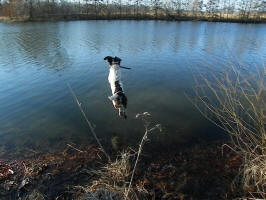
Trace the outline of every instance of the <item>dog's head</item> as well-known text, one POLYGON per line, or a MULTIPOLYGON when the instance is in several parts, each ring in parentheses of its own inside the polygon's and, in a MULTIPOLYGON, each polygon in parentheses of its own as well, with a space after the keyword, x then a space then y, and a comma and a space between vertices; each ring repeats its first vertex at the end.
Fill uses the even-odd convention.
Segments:
POLYGON ((120 64, 122 60, 120 59, 121 58, 108 56, 104 58, 105 61, 106 59, 110 66, 112 65, 116 65, 114 64, 119 65, 120 65, 120 64))

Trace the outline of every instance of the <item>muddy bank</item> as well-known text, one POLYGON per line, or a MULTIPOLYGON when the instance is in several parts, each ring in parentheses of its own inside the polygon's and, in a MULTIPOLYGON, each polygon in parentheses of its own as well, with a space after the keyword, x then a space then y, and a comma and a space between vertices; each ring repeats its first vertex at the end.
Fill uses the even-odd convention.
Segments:
POLYGON ((86 170, 100 167, 100 163, 104 163, 105 161, 101 159, 101 153, 96 147, 91 146, 82 151, 72 150, 65 152, 54 153, 54 154, 41 155, 23 160, 0 160, 0 199, 36 199, 36 195, 42 197, 38 199, 53 199, 59 196, 67 196, 68 188, 72 188, 76 185, 88 183, 91 177, 86 170))
MULTIPOLYGON (((133 182, 133 187, 140 188, 145 188, 145 198, 152 199, 230 199, 240 195, 237 191, 231 188, 231 183, 233 179, 237 174, 241 163, 240 157, 224 147, 222 156, 222 143, 217 143, 201 144, 180 151, 168 153, 163 153, 159 155, 150 157, 144 153, 138 165, 133 182)), ((104 157, 101 151, 92 145, 82 150, 71 148, 64 152, 60 152, 52 154, 34 156, 25 160, 0 160, 0 199, 63 199, 87 199, 82 188, 86 188, 98 179, 97 175, 93 171, 103 168, 108 162, 104 157)), ((131 160, 129 166, 133 166, 135 160, 131 160)), ((115 155, 111 160, 115 160, 115 155)))

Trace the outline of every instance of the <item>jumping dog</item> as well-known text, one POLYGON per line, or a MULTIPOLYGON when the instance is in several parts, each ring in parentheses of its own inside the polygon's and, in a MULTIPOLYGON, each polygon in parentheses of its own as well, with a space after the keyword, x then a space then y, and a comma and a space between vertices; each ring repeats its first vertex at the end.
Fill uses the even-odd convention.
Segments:
POLYGON ((123 60, 119 59, 121 58, 108 56, 104 58, 109 64, 110 69, 109 70, 109 74, 108 79, 112 92, 112 96, 107 97, 113 102, 114 108, 119 110, 119 116, 125 118, 126 120, 127 116, 126 114, 127 102, 127 98, 124 92, 123 87, 121 76, 120 68, 124 68, 129 69, 131 68, 128 68, 120 66, 121 61, 123 60))

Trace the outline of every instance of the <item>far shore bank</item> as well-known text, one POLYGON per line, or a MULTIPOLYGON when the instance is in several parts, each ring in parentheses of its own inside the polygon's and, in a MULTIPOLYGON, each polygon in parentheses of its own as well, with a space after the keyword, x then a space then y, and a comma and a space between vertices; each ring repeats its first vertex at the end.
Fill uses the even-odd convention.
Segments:
POLYGON ((81 14, 78 14, 74 15, 60 15, 44 16, 40 16, 32 18, 25 16, 27 17, 0 17, 0 22, 8 23, 19 22, 37 22, 58 21, 65 21, 86 20, 148 20, 169 21, 199 21, 214 22, 235 23, 245 23, 258 24, 262 24, 266 23, 266 18, 250 18, 246 19, 234 17, 235 18, 210 18, 202 16, 203 17, 187 16, 160 16, 156 17, 147 15, 148 16, 129 16, 131 15, 125 16, 116 15, 110 16, 100 16, 81 14))

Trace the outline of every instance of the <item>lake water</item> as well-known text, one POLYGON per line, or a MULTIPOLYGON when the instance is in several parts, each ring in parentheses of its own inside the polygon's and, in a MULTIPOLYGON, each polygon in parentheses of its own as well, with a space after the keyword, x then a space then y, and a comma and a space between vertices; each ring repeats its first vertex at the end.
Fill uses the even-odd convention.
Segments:
POLYGON ((225 62, 240 62, 251 67, 260 66, 266 55, 266 25, 195 22, 135 21, 75 21, 71 22, 53 22, 0 24, 0 156, 4 157, 12 154, 22 156, 33 151, 51 151, 64 149, 69 142, 79 146, 95 143, 73 99, 67 86, 68 82, 72 86, 88 117, 96 126, 96 131, 101 141, 108 145, 111 137, 118 136, 123 139, 123 144, 134 146, 141 137, 143 133, 142 123, 134 118, 137 113, 147 111, 152 114, 154 121, 163 124, 164 132, 151 135, 151 145, 162 148, 179 147, 197 142, 223 138, 222 132, 202 117, 188 100, 184 94, 191 91, 194 85, 192 75, 194 69, 205 70, 204 65, 208 65, 214 69, 222 68, 225 62), (102 59, 108 55, 121 57, 123 66, 131 67, 131 70, 122 70, 124 86, 128 100, 128 120, 121 119, 111 103, 107 98, 111 93, 107 79, 108 73, 108 64, 102 59))

